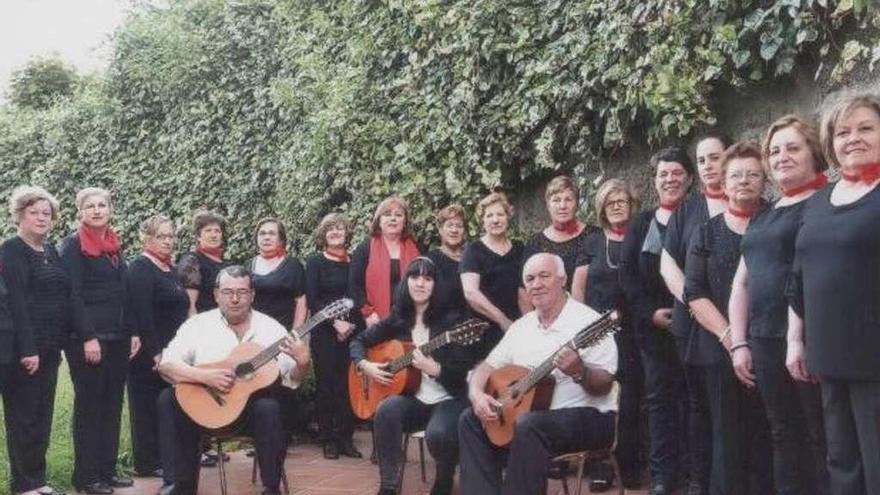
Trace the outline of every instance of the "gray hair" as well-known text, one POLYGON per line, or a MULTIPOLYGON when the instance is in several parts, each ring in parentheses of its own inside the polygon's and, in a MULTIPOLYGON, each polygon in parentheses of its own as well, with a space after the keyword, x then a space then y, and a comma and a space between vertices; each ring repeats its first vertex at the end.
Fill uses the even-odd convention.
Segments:
POLYGON ((221 278, 224 276, 231 278, 240 278, 247 277, 249 280, 250 289, 254 289, 254 283, 252 273, 245 267, 241 265, 232 265, 222 268, 218 273, 214 282, 215 289, 220 287, 221 278))
POLYGON ((567 277, 563 260, 559 255, 553 253, 541 252, 530 256, 523 266, 523 279, 525 274, 531 266, 542 261, 546 257, 551 257, 556 268, 557 275, 564 278, 567 277))

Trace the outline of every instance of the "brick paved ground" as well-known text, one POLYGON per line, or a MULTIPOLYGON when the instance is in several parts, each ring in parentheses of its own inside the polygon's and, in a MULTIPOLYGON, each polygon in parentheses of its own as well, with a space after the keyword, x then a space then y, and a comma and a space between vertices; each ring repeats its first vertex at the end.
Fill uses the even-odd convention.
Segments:
MULTIPOLYGON (((352 459, 326 460, 322 457, 320 447, 314 444, 303 444, 291 449, 286 460, 286 470, 291 484, 290 495, 374 495, 378 488, 378 468, 366 459, 352 459)), ((227 465, 228 495, 260 495, 261 487, 258 480, 256 485, 251 484, 252 459, 239 452, 230 453, 231 459, 227 465)), ((421 481, 416 440, 412 440, 409 448, 403 491, 403 495, 416 495, 429 494, 433 475, 433 464, 427 452, 427 484, 421 481)), ((159 489, 159 479, 135 478, 136 487, 116 490, 117 495, 154 495, 159 489)), ((205 495, 217 495, 221 494, 217 468, 206 468, 201 471, 200 488, 199 493, 205 495)), ((367 456, 370 451, 370 436, 368 432, 357 432, 355 439, 356 445, 367 456)), ((560 482, 552 481, 548 493, 552 495, 562 492, 560 482)), ((627 491, 627 495, 644 495, 645 491, 627 491)), ((589 493, 585 482, 583 494, 589 493)), ((569 484, 574 485, 574 479, 570 478, 569 484)), ((455 495, 459 493, 456 487, 455 495)))

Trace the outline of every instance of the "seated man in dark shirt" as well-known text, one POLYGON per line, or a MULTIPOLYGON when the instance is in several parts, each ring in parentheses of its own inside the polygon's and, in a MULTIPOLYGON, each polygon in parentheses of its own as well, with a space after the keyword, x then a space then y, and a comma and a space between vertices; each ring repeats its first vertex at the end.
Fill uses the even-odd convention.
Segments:
MULTIPOLYGON (((222 393, 228 392, 234 386, 234 375, 232 369, 204 369, 197 365, 224 360, 240 342, 254 342, 265 347, 284 337, 288 333, 276 320, 252 309, 254 291, 250 273, 242 266, 231 266, 221 270, 216 279, 214 294, 219 307, 193 316, 182 325, 163 353, 159 368, 161 374, 174 383, 186 382, 203 384, 222 393)), ((173 466, 174 484, 162 490, 162 494, 194 495, 197 491, 199 468, 199 441, 201 430, 179 407, 173 389, 166 389, 159 398, 160 422, 172 423, 161 427, 164 442, 174 459, 163 459, 163 465, 173 466)), ((243 415, 248 418, 247 427, 254 439, 256 453, 265 495, 279 494, 279 487, 287 445, 278 401, 270 394, 261 391, 251 397, 243 415)), ((310 359, 309 347, 302 341, 289 337, 276 358, 283 384, 290 386, 299 382, 308 370, 310 359)))
POLYGON ((566 276, 562 259, 555 254, 539 253, 528 259, 523 270, 524 287, 535 309, 514 322, 485 360, 474 371, 469 381, 469 395, 472 406, 463 413, 459 421, 461 480, 462 495, 528 494, 542 493, 552 457, 565 453, 609 446, 613 439, 617 405, 611 393, 617 364, 617 350, 613 337, 607 336, 596 345, 576 352, 569 347, 562 349, 577 333, 599 317, 598 313, 568 296, 565 291, 566 276), (555 353, 553 375, 556 381, 549 410, 527 412, 517 418, 513 440, 510 445, 506 476, 502 483, 498 460, 504 450, 494 446, 486 435, 483 424, 499 420, 496 410, 500 403, 483 391, 492 372, 507 365, 535 367, 555 353))

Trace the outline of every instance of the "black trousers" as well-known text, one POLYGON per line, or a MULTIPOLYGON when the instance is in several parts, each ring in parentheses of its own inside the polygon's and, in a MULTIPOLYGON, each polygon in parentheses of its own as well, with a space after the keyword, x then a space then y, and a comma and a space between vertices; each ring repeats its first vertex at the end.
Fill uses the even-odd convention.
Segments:
POLYGON ((769 427, 760 398, 756 390, 747 390, 736 378, 729 359, 717 365, 705 367, 705 376, 712 423, 712 468, 710 480, 710 495, 760 495, 773 493, 772 456, 769 427))
POLYGON ((673 485, 678 477, 681 448, 682 417, 684 394, 684 377, 674 338, 670 333, 652 327, 648 329, 641 329, 636 335, 636 342, 640 351, 644 376, 645 397, 644 401, 648 416, 650 445, 648 463, 652 480, 661 482, 667 486, 673 485))
POLYGON ((837 495, 880 494, 880 381, 868 381, 842 380, 822 377, 821 384, 825 430, 828 446, 828 466, 833 494, 837 495))
MULTIPOLYGON (((170 384, 160 377, 158 373, 152 370, 151 365, 152 357, 144 356, 136 356, 131 363, 128 376, 128 386, 129 408, 133 457, 133 466, 136 473, 146 474, 163 467, 161 462, 159 440, 159 426, 157 406, 157 401, 161 392, 169 388, 170 384)), ((166 482, 170 482, 171 474, 165 468, 166 482)))
POLYGON ((580 407, 525 413, 517 419, 514 437, 509 449, 506 473, 502 484, 503 459, 507 451, 494 446, 487 437, 480 421, 471 408, 465 409, 460 418, 459 429, 461 476, 461 495, 533 495, 543 493, 552 457, 570 452, 608 447, 613 440, 615 413, 601 413, 594 408, 580 407))
POLYGON ((21 365, 16 364, 10 365, 5 390, 4 409, 7 445, 11 476, 11 489, 13 493, 34 490, 46 485, 46 455, 49 445, 54 407, 55 393, 61 352, 53 349, 39 352, 40 361, 38 371, 30 376, 21 365))
POLYGON ((82 342, 72 342, 65 351, 75 392, 72 431, 74 454, 73 486, 81 487, 100 481, 107 481, 116 474, 116 465, 119 447, 120 421, 130 348, 130 340, 100 341, 102 357, 101 362, 95 365, 86 363, 82 342))
POLYGON ((323 442, 350 442, 353 434, 354 418, 350 405, 348 389, 348 372, 350 361, 348 342, 337 342, 334 329, 321 326, 318 333, 313 333, 310 343, 314 354, 315 371, 317 380, 316 389, 316 411, 319 430, 323 442))
MULTIPOLYGON (((246 407, 241 423, 244 432, 250 435, 253 439, 262 482, 265 488, 270 491, 278 491, 289 437, 285 434, 280 405, 270 390, 260 395, 253 396, 246 407)), ((163 465, 174 465, 173 482, 181 487, 184 492, 197 493, 200 464, 201 438, 206 432, 190 419, 180 408, 173 390, 169 388, 160 393, 158 404, 161 421, 174 420, 173 429, 162 428, 163 435, 173 434, 173 438, 161 438, 162 445, 174 445, 171 453, 163 448, 163 455, 171 455, 173 459, 163 459, 163 465)))
POLYGON ((641 358, 632 330, 627 327, 615 335, 619 353, 619 364, 616 376, 621 388, 618 418, 618 444, 616 454, 618 462, 625 477, 635 475, 641 471, 643 464, 642 448, 643 444, 643 428, 641 412, 644 379, 641 358))
POLYGON ((777 495, 830 495, 829 477, 825 460, 827 451, 822 413, 821 390, 819 385, 797 382, 791 378, 785 365, 786 343, 784 338, 751 338, 750 344, 757 387, 769 420, 773 451, 773 474, 777 495))
POLYGON ((380 470, 380 479, 381 487, 387 489, 396 489, 401 462, 403 433, 409 433, 424 429, 427 446, 436 464, 436 474, 435 483, 440 493, 451 493, 456 464, 458 463, 459 444, 458 439, 458 420, 461 413, 468 405, 464 399, 454 398, 431 405, 426 404, 411 396, 393 396, 384 400, 377 410, 374 421, 374 431, 380 470))

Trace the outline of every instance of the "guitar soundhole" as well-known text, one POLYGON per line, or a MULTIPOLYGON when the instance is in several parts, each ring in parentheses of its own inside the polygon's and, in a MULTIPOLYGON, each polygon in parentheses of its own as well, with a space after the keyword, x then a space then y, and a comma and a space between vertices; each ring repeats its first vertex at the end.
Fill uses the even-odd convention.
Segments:
POLYGON ((242 379, 246 379, 256 371, 252 363, 248 362, 244 362, 237 365, 234 370, 236 377, 242 379))

